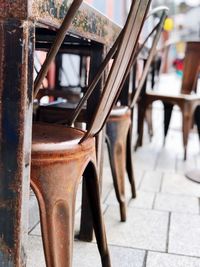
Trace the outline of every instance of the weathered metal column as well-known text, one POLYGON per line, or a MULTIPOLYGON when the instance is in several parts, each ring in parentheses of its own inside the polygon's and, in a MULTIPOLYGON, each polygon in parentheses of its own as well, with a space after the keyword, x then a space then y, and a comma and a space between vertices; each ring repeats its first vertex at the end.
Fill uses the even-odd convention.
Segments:
POLYGON ((29 180, 30 164, 31 142, 32 114, 32 96, 33 72, 34 26, 28 19, 28 4, 32 1, 24 0, 18 0, 12 1, 4 0, 0 0, 0 267, 22 267, 26 266, 26 248, 28 216, 29 180))

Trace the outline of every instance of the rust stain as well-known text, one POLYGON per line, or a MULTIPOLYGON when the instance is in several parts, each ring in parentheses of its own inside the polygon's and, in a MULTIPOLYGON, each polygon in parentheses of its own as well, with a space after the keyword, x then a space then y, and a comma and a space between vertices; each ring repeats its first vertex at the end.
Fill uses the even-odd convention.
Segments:
POLYGON ((0 138, 1 144, 1 152, 0 156, 2 157, 1 166, 1 193, 1 203, 0 208, 1 216, 5 219, 1 221, 0 261, 0 263, 5 260, 5 265, 0 265, 5 267, 18 266, 25 266, 25 251, 22 247, 24 242, 18 243, 23 234, 22 211, 24 209, 22 199, 24 197, 24 193, 22 189, 22 185, 27 183, 26 179, 23 175, 26 167, 24 165, 24 136, 23 131, 25 115, 30 102, 27 98, 27 88, 28 80, 27 80, 29 44, 30 29, 33 27, 31 22, 23 22, 13 19, 11 20, 7 20, 1 24, 0 37, 2 36, 2 45, 0 46, 0 50, 4 57, 0 57, 0 66, 2 66, 0 73, 3 82, 0 83, 1 113, 1 134, 0 138), (8 260, 7 254, 12 256, 12 261, 8 260), (15 106, 15 101, 11 101, 16 98, 18 102, 15 106), (12 150, 13 152, 11 157, 8 152, 12 150), (13 74, 13 79, 7 79, 8 75, 11 78, 13 74), (15 49, 16 50, 15 54, 10 53, 15 49), (11 111, 15 109, 15 113, 11 111))
MULTIPOLYGON (((79 36, 93 40, 107 45, 111 45, 116 39, 120 31, 120 27, 111 21, 106 17, 85 3, 83 3, 77 13, 70 28, 70 32, 79 36)), ((32 5, 32 15, 34 20, 46 24, 50 26, 59 27, 72 1, 70 0, 44 0, 46 1, 39 0, 35 0, 32 5)))
POLYGON ((1 267, 12 267, 16 266, 14 264, 14 257, 12 253, 11 249, 9 249, 4 241, 3 237, 0 237, 0 261, 1 267))
POLYGON ((27 17, 28 13, 28 0, 27 1, 23 0, 0 0, 0 18, 11 18, 15 17, 16 18, 20 18, 22 19, 27 17))

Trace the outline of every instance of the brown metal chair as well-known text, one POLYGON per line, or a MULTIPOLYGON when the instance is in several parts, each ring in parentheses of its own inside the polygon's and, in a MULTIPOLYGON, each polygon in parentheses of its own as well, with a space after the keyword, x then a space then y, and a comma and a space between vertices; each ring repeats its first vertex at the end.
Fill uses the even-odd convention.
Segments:
MULTIPOLYGON (((119 203, 120 209, 121 221, 126 221, 126 213, 125 192, 124 188, 125 178, 125 169, 127 170, 129 181, 131 186, 132 196, 134 199, 136 196, 136 191, 135 187, 133 166, 132 153, 132 119, 133 107, 129 108, 131 100, 128 90, 129 82, 127 81, 118 100, 122 105, 114 106, 108 119, 106 127, 106 132, 109 155, 113 179, 116 196, 119 203)), ((52 105, 42 106, 39 109, 39 121, 56 122, 64 120, 66 117, 70 117, 73 111, 75 105, 68 102, 66 103, 56 103, 52 105)), ((156 45, 162 29, 162 25, 165 18, 167 9, 165 8, 158 8, 150 13, 152 17, 156 12, 159 17, 159 13, 164 12, 160 17, 160 21, 145 41, 145 44, 154 31, 157 31, 156 40, 153 45, 153 49, 149 55, 151 59, 156 50, 155 51, 156 45)), ((58 97, 60 96, 65 99, 68 99, 68 93, 66 92, 56 90, 42 89, 38 95, 38 100, 44 96, 54 96, 58 97)), ((78 117, 78 121, 83 122, 87 122, 87 115, 84 108, 78 117)))
MULTIPOLYGON (((132 195, 134 199, 136 196, 136 192, 134 179, 133 158, 132 148, 133 148, 132 142, 133 122, 133 109, 136 102, 139 96, 147 75, 147 68, 151 63, 154 56, 156 52, 156 48, 162 29, 163 24, 167 14, 167 8, 163 7, 159 7, 152 11, 149 16, 155 15, 160 16, 159 21, 148 36, 142 46, 144 46, 147 41, 154 34, 151 47, 149 51, 148 55, 145 55, 146 61, 146 65, 140 81, 137 88, 133 91, 131 97, 126 87, 126 92, 121 92, 126 94, 118 100, 121 102, 121 106, 115 106, 112 110, 107 123, 106 128, 107 140, 109 151, 109 155, 115 190, 116 196, 120 206, 121 221, 125 221, 126 219, 125 187, 125 171, 126 169, 131 187, 132 195)), ((136 85, 132 84, 133 88, 136 85)))
MULTIPOLYGON (((116 196, 119 203, 120 209, 121 221, 126 221, 126 215, 125 192, 124 186, 125 180, 125 169, 127 170, 129 181, 131 186, 132 198, 136 197, 136 191, 135 187, 133 166, 132 153, 132 127, 133 129, 132 118, 133 108, 130 109, 131 99, 128 91, 129 83, 128 80, 122 91, 122 93, 118 100, 122 104, 119 106, 115 106, 112 110, 107 122, 106 128, 106 132, 109 155, 113 179, 116 196)), ((57 122, 65 120, 66 116, 70 117, 73 112, 75 105, 69 102, 65 103, 58 103, 39 107, 39 120, 49 122, 57 122)), ((151 16, 164 12, 160 17, 160 21, 152 32, 145 41, 146 43, 148 39, 157 29, 158 32, 156 36, 157 40, 161 32, 163 22, 166 16, 166 8, 156 8, 151 14, 151 16)), ((38 93, 38 99, 40 99, 44 96, 50 96, 61 97, 68 100, 68 93, 63 91, 44 89, 38 93)), ((83 122, 87 122, 87 117, 86 110, 82 108, 82 112, 79 114, 78 121, 83 122)), ((155 52, 157 41, 153 44, 153 54, 155 52)))
MULTIPOLYGON (((79 182, 83 173, 85 173, 86 185, 98 247, 101 255, 102 266, 107 267, 111 266, 105 233, 101 211, 98 180, 96 169, 96 160, 95 141, 94 136, 101 130, 107 119, 114 103, 118 96, 125 80, 130 70, 132 63, 135 58, 138 39, 143 23, 151 1, 147 0, 142 1, 136 0, 132 2, 128 18, 122 32, 100 67, 99 71, 76 109, 73 117, 70 123, 74 123, 84 104, 95 87, 103 73, 111 57, 115 54, 115 58, 104 86, 100 101, 95 111, 87 132, 82 131, 75 128, 49 124, 33 124, 32 162, 31 173, 31 184, 39 202, 42 232, 47 267, 68 267, 72 265, 73 230, 76 193, 79 182)), ((47 62, 36 80, 35 91, 39 88, 47 70, 47 63, 51 61, 47 57, 47 62)))
POLYGON ((152 90, 147 91, 141 99, 140 104, 140 121, 139 126, 140 126, 138 139, 137 142, 137 146, 141 146, 142 144, 144 115, 148 106, 153 102, 159 100, 163 101, 164 107, 164 143, 168 131, 172 110, 174 105, 178 105, 182 114, 182 126, 183 136, 184 158, 185 161, 187 154, 187 146, 189 133, 193 120, 194 113, 198 105, 200 105, 200 98, 195 92, 198 77, 200 70, 200 42, 187 42, 186 47, 185 58, 184 63, 183 76, 181 88, 181 92, 176 95, 172 95, 169 93, 162 93, 162 89, 158 91, 152 90))

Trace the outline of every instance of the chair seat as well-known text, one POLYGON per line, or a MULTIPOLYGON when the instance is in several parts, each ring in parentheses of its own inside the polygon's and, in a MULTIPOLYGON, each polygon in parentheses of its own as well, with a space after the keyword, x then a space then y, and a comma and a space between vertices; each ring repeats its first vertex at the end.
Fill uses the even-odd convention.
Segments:
POLYGON ((129 110, 128 106, 114 106, 110 114, 110 116, 122 116, 128 113, 129 112, 131 111, 129 110))
POLYGON ((199 96, 196 94, 185 94, 181 93, 181 79, 174 73, 170 73, 172 74, 162 74, 158 83, 156 87, 157 90, 148 90, 146 91, 147 95, 153 98, 154 97, 158 97, 164 99, 162 100, 168 99, 170 100, 177 99, 189 101, 200 100, 200 96, 199 96))
POLYGON ((196 94, 181 94, 179 93, 175 94, 171 94, 160 91, 158 91, 148 90, 147 92, 148 96, 156 97, 160 97, 164 99, 166 98, 175 99, 175 98, 178 99, 186 100, 191 101, 196 100, 200 100, 200 96, 199 96, 196 94))
POLYGON ((39 123, 35 123, 37 124, 33 124, 32 143, 32 152, 53 151, 66 150, 71 148, 78 144, 82 137, 84 136, 85 132, 81 130, 61 125, 51 124, 39 123))

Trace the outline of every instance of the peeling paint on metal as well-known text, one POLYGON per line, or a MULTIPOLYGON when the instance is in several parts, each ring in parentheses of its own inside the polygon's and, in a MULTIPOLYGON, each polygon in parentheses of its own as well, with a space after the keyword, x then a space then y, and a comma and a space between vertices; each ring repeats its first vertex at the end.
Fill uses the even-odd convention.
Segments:
MULTIPOLYGON (((101 43, 111 45, 116 39, 120 31, 120 27, 111 21, 106 17, 93 8, 88 5, 83 3, 77 13, 70 29, 70 32, 74 34, 81 35, 85 38, 91 39, 101 43)), ((34 20, 53 26, 59 27, 72 1, 70 0, 44 0, 46 1, 40 0, 34 0, 32 7, 32 15, 34 20)))
POLYGON ((31 96, 27 97, 28 77, 28 69, 29 59, 28 61, 30 33, 32 27, 30 22, 12 19, 10 20, 0 21, 0 36, 1 40, 0 49, 0 76, 2 80, 0 83, 1 118, 0 123, 0 177, 0 232, 0 266, 2 267, 1 262, 5 262, 5 267, 9 266, 25 266, 26 258, 25 250, 22 248, 25 244, 23 236, 26 230, 24 216, 28 209, 26 208, 24 199, 28 199, 27 193, 29 189, 29 176, 24 174, 29 167, 28 165, 25 165, 25 152, 30 154, 30 147, 31 137, 27 137, 30 141, 28 146, 25 145, 24 128, 28 122, 29 128, 31 130, 31 111, 28 118, 27 112, 31 105, 31 96), (25 124, 26 117, 27 120, 25 124))
POLYGON ((0 0, 0 18, 19 18, 23 19, 27 17, 28 9, 28 0, 0 0))

